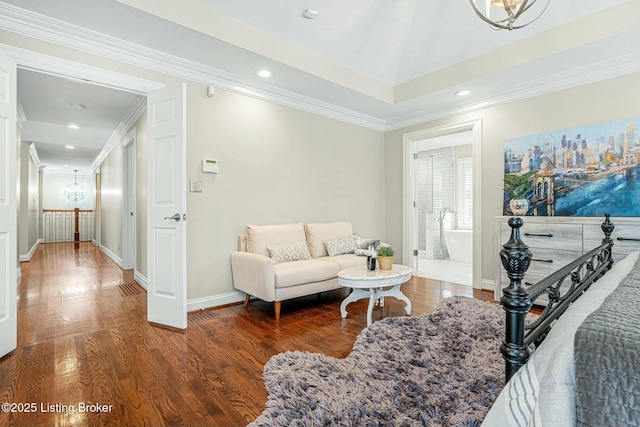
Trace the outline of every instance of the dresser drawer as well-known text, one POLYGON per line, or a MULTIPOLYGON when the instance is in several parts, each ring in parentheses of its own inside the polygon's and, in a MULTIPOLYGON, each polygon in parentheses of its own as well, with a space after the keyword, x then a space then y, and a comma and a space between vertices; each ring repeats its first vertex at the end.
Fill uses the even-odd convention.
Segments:
MULTIPOLYGON (((525 218, 525 222, 520 230, 522 240, 531 248, 553 248, 557 250, 561 250, 582 252, 583 248, 582 237, 582 224, 566 224, 534 223, 527 223, 525 218)), ((500 246, 509 240, 511 232, 511 228, 506 222, 501 224, 500 231, 500 246)))
MULTIPOLYGON (((619 260, 625 257, 629 254, 636 251, 640 251, 640 227, 639 226, 623 224, 624 225, 616 225, 611 237, 614 240, 613 253, 614 260, 619 260), (626 239, 639 239, 639 240, 616 240, 620 237, 626 239)), ((596 224, 584 224, 584 251, 586 252, 600 245, 604 237, 601 227, 596 224)))

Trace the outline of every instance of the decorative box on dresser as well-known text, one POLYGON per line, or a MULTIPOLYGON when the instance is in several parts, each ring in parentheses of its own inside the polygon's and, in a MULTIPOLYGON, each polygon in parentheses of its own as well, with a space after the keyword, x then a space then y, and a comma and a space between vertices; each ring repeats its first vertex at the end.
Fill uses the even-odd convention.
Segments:
MULTIPOLYGON (((526 216, 521 231, 522 240, 528 245, 533 255, 530 266, 525 274, 523 282, 526 286, 535 283, 602 243, 602 231, 600 227, 605 217, 552 217, 526 216)), ((616 227, 611 237, 614 241, 613 254, 614 261, 620 260, 630 253, 640 250, 640 217, 612 217, 611 220, 616 227)), ((495 221, 495 229, 497 252, 509 240, 511 229, 508 223, 509 216, 496 216, 495 221)), ((502 288, 509 286, 509 280, 498 256, 496 270, 494 298, 498 301, 502 295, 502 288)), ((544 304, 545 297, 541 297, 539 303, 544 304)))

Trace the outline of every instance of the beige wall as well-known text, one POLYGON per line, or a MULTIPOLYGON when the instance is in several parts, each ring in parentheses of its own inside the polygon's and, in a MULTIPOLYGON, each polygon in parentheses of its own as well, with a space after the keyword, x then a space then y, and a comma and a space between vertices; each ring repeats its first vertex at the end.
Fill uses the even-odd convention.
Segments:
POLYGON ((247 223, 268 224, 352 220, 355 231, 361 235, 384 238, 384 138, 382 133, 218 89, 213 98, 206 97, 206 86, 190 83, 188 87, 188 146, 187 179, 203 181, 203 193, 188 193, 188 298, 193 299, 233 292, 229 255, 237 247, 237 236, 245 232, 247 223), (218 159, 220 174, 201 173, 201 158, 218 159))
MULTIPOLYGON (((39 170, 31 157, 29 150, 30 143, 26 142, 19 142, 19 148, 18 185, 19 189, 18 196, 18 254, 21 259, 27 259, 30 253, 35 247, 40 236, 39 231, 41 213, 39 195, 40 183, 39 170)), ((20 139, 21 133, 18 127, 18 140, 20 139)))
POLYGON ((122 255, 122 233, 123 185, 123 148, 121 143, 116 145, 100 166, 100 183, 101 187, 100 194, 101 199, 100 204, 100 246, 106 249, 121 259, 122 255))
POLYGON ((482 280, 493 281, 497 250, 494 240, 494 217, 502 214, 503 144, 505 139, 563 129, 639 117, 640 108, 634 88, 640 84, 640 72, 624 76, 503 105, 476 112, 427 123, 387 133, 385 137, 386 169, 386 237, 391 244, 400 247, 402 243, 402 168, 403 134, 407 132, 481 119, 482 123, 482 236, 482 280))
POLYGON ((147 222, 146 218, 147 212, 147 161, 146 157, 147 143, 147 114, 144 112, 134 125, 136 132, 136 262, 135 271, 145 277, 147 276, 147 222))

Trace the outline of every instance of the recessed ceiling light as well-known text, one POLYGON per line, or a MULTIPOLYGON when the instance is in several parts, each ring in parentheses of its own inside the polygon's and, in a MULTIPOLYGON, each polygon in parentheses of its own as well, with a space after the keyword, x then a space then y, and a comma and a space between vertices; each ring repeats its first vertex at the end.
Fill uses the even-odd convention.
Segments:
POLYGON ((469 90, 460 90, 455 93, 455 95, 460 96, 465 96, 470 94, 472 92, 469 90))
POLYGON ((64 168, 68 168, 70 166, 68 165, 64 165, 64 168))
POLYGON ((78 125, 74 124, 70 124, 69 123, 68 128, 74 129, 78 129, 79 127, 78 125))
POLYGON ((75 149, 75 146, 69 145, 65 145, 65 148, 70 149, 75 149))
POLYGON ((270 70, 266 69, 261 69, 256 71, 256 75, 262 78, 268 78, 272 77, 274 73, 270 70))

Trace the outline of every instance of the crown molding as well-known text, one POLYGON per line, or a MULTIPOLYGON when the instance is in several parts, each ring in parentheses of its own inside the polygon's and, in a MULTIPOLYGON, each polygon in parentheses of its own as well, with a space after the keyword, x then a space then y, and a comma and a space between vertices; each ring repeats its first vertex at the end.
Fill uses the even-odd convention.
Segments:
POLYGON ((430 108, 394 118, 386 121, 385 131, 392 131, 440 119, 451 117, 534 97, 618 77, 635 72, 640 72, 640 52, 634 52, 614 58, 560 72, 553 75, 529 81, 523 84, 506 87, 489 97, 478 97, 467 100, 464 105, 453 106, 449 105, 437 105, 430 108))
POLYGON ((36 147, 34 143, 29 144, 29 152, 32 159, 34 163, 38 169, 43 169, 46 167, 42 162, 38 155, 36 147))
POLYGON ((135 123, 146 110, 147 108, 147 100, 146 97, 140 99, 140 101, 132 106, 118 126, 114 131, 100 153, 92 163, 89 170, 96 170, 120 141, 128 134, 135 123))
POLYGON ((17 99, 17 107, 16 114, 17 124, 18 124, 20 128, 22 128, 24 123, 27 121, 27 118, 23 108, 23 106, 21 102, 19 96, 17 99))
MULTIPOLYGON (((218 69, 139 45, 14 6, 0 2, 0 29, 87 52, 166 74, 175 76, 207 85, 212 85, 227 90, 304 111, 384 132, 384 120, 354 111, 306 96, 265 84, 260 84, 218 69)), ((22 66, 20 58, 13 58, 22 66)))
MULTIPOLYGON (((400 115, 385 120, 290 91, 246 79, 221 70, 142 46, 11 5, 0 1, 0 29, 8 31, 174 76, 315 114, 383 132, 395 130, 500 105, 640 71, 640 54, 634 53, 561 72, 523 84, 509 86, 486 97, 469 99, 463 103, 434 105, 408 114, 400 115)), ((77 79, 143 94, 164 85, 85 65, 6 45, 0 44, 0 49, 14 59, 20 67, 77 79)))

